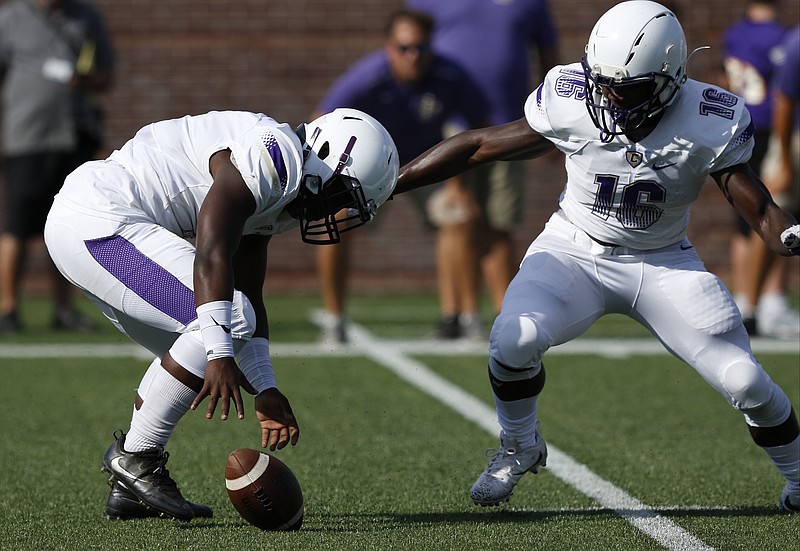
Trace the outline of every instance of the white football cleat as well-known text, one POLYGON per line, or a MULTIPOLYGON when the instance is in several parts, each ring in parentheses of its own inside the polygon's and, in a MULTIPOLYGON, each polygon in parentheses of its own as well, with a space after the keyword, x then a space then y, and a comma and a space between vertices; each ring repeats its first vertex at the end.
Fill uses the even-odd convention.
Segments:
POLYGON ((521 449, 516 441, 501 432, 500 437, 500 449, 487 449, 487 454, 490 458, 489 465, 479 477, 470 490, 470 497, 476 505, 487 506, 494 506, 507 501, 512 494, 514 488, 522 476, 528 472, 538 473, 538 468, 546 465, 547 449, 544 439, 536 432, 536 445, 525 450, 521 449))
POLYGON ((797 487, 791 488, 788 482, 780 495, 779 508, 782 512, 791 513, 796 513, 800 512, 800 488, 797 487))

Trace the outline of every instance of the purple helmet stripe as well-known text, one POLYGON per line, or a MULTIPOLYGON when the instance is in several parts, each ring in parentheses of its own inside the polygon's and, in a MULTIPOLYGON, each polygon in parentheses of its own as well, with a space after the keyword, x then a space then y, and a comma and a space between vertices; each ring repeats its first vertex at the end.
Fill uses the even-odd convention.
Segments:
POLYGON ((185 325, 196 319, 194 292, 178 280, 174 275, 145 255, 126 239, 119 235, 84 241, 88 251, 97 262, 112 275, 149 304, 172 318, 185 325))

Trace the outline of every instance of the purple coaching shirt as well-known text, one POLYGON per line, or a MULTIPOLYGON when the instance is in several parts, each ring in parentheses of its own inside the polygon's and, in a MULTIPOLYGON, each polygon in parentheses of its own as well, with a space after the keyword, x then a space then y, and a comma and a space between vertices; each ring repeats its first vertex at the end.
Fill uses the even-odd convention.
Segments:
POLYGON ((399 83, 390 75, 388 58, 382 49, 359 60, 337 79, 317 108, 322 112, 328 112, 339 107, 355 108, 370 114, 383 124, 394 140, 398 149, 401 165, 408 162, 443 139, 443 130, 446 124, 456 121, 469 127, 479 127, 488 122, 488 107, 483 95, 478 87, 461 67, 446 59, 435 55, 426 78, 412 87, 399 83))
POLYGON ((786 27, 776 23, 756 23, 743 18, 726 31, 724 42, 725 56, 724 63, 731 91, 744 99, 756 128, 767 132, 771 126, 771 114, 772 104, 770 90, 775 64, 781 61, 782 53, 781 43, 787 31, 786 27))
POLYGON ((546 48, 555 47, 558 38, 547 0, 406 0, 406 7, 430 14, 436 21, 432 45, 436 51, 458 62, 480 86, 490 103, 492 113, 491 124, 501 124, 522 118, 525 100, 533 88, 531 77, 529 47, 546 48))

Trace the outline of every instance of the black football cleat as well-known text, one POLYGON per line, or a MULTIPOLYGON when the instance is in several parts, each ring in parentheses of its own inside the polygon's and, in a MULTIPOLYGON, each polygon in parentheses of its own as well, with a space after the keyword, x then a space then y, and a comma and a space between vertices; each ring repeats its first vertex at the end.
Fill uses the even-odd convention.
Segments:
MULTIPOLYGON (((113 478, 110 482, 111 488, 109 495, 106 502, 106 517, 110 520, 130 520, 146 518, 153 518, 164 517, 164 514, 149 507, 140 501, 137 497, 118 481, 113 478)), ((205 505, 188 502, 194 514, 194 518, 213 518, 213 510, 209 507, 205 505)))
POLYGON ((139 452, 126 452, 123 447, 125 436, 120 430, 120 436, 115 433, 116 441, 110 445, 103 458, 101 469, 114 477, 144 504, 163 516, 188 521, 195 517, 191 505, 182 496, 175 482, 170 476, 165 466, 168 458, 168 453, 161 448, 139 452))

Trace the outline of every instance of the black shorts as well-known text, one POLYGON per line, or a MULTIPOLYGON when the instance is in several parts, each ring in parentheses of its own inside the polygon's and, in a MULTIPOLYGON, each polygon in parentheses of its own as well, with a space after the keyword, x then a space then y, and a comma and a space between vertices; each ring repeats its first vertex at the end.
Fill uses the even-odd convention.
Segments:
POLYGON ((97 140, 89 138, 83 139, 75 151, 55 151, 6 156, 4 160, 5 186, 5 232, 22 239, 41 234, 55 194, 59 191, 67 175, 83 163, 94 158, 98 148, 97 140))

